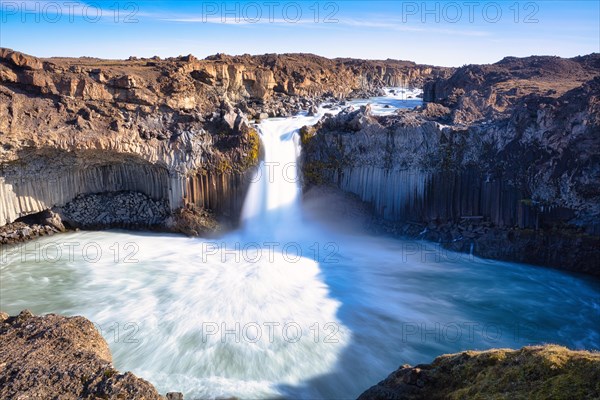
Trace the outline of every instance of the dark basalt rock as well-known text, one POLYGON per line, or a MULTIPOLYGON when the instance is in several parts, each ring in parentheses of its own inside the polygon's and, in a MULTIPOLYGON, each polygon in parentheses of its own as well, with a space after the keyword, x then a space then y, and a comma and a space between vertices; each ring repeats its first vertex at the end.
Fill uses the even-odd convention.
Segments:
POLYGON ((371 205, 391 232, 441 242, 444 246, 486 257, 545 265, 600 275, 600 91, 600 69, 595 61, 599 54, 569 60, 539 57, 503 61, 491 66, 469 66, 459 69, 451 77, 434 80, 429 86, 428 100, 436 100, 414 110, 399 110, 396 115, 377 117, 370 115, 367 109, 343 112, 334 117, 327 117, 303 135, 303 169, 307 185, 329 183, 356 194, 371 205), (546 89, 550 83, 556 89, 551 96, 546 89), (462 233, 470 226, 475 229, 467 234, 462 233), (567 66, 576 66, 573 74, 567 66))
POLYGON ((0 49, 0 167, 4 180, 0 182, 0 193, 5 201, 0 210, 0 225, 9 224, 24 216, 63 206, 79 196, 122 191, 139 192, 156 201, 165 202, 171 213, 192 207, 209 210, 231 226, 236 224, 248 186, 246 177, 260 159, 260 141, 248 118, 285 117, 304 111, 315 113, 315 107, 322 102, 348 97, 353 93, 374 94, 383 86, 403 84, 415 86, 434 76, 444 76, 451 70, 401 61, 332 60, 308 54, 295 54, 252 56, 231 56, 220 54, 200 61, 191 55, 163 60, 136 58, 108 61, 91 58, 62 58, 40 59, 8 49, 0 49))

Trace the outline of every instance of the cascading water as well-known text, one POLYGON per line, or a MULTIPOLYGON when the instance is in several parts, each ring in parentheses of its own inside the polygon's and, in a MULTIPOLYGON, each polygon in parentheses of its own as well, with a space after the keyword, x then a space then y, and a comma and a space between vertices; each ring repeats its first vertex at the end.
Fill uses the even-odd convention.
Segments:
POLYGON ((262 232, 272 237, 276 236, 276 231, 282 228, 289 229, 289 225, 297 223, 300 212, 300 190, 297 164, 300 153, 300 145, 297 130, 304 125, 310 125, 318 122, 319 116, 311 117, 296 116, 291 118, 269 120, 261 122, 259 129, 264 151, 264 159, 260 164, 252 180, 242 213, 242 223, 245 229, 256 234, 262 232))
POLYGON ((361 216, 345 198, 320 194, 301 203, 295 165, 300 151, 297 128, 317 122, 318 116, 266 120, 259 125, 265 156, 254 177, 243 212, 243 228, 214 242, 171 235, 110 232, 79 232, 41 239, 0 253, 0 309, 13 314, 27 308, 35 312, 86 316, 98 325, 111 348, 117 369, 130 370, 153 383, 162 392, 183 391, 186 399, 235 397, 244 398, 354 398, 402 364, 427 362, 443 353, 494 347, 519 347, 529 344, 552 342, 576 348, 599 349, 600 331, 597 317, 600 306, 600 282, 548 269, 479 259, 469 255, 452 253, 431 244, 368 235, 351 223, 361 216))

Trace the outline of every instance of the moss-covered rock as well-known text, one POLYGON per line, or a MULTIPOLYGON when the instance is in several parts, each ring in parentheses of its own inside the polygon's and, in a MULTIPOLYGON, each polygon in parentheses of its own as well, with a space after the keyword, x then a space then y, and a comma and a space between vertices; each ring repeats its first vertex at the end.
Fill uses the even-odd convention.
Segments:
POLYGON ((303 126, 300 130, 299 132, 301 140, 301 142, 303 146, 307 146, 312 138, 316 135, 317 128, 313 126, 303 126))
POLYGON ((302 171, 305 184, 309 186, 314 185, 322 185, 326 183, 326 180, 323 174, 324 170, 328 167, 325 163, 319 161, 305 162, 302 167, 302 171))
POLYGON ((218 230, 220 225, 211 212, 189 204, 186 206, 174 211, 167 224, 171 231, 184 234, 191 237, 204 236, 215 234, 218 230))
POLYGON ((496 349, 485 351, 468 351, 456 354, 444 355, 437 358, 431 364, 412 366, 404 365, 377 385, 370 388, 359 397, 360 400, 375 399, 425 399, 430 400, 443 399, 600 399, 600 352, 575 351, 556 345, 525 347, 519 350, 503 349, 496 349))
POLYGON ((255 129, 247 127, 243 133, 223 135, 217 138, 218 145, 214 146, 218 149, 210 157, 209 167, 203 170, 207 173, 225 174, 238 173, 244 173, 251 168, 258 165, 260 159, 261 143, 258 132, 255 129))
POLYGON ((260 138, 258 132, 254 129, 250 129, 246 134, 246 141, 245 145, 246 149, 246 156, 242 163, 242 168, 248 169, 249 168, 257 165, 259 161, 260 155, 260 138))

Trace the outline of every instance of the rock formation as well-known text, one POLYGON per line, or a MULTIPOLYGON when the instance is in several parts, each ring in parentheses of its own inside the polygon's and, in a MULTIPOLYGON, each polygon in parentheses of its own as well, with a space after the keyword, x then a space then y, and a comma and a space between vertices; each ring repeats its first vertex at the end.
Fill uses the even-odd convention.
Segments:
POLYGON ((304 157, 304 174, 309 184, 331 183, 362 198, 386 221, 396 222, 395 232, 440 242, 453 249, 493 258, 547 265, 599 274, 600 238, 600 54, 566 60, 550 57, 507 59, 490 66, 469 66, 459 69, 450 77, 433 80, 425 85, 425 100, 434 101, 415 111, 400 110, 395 116, 373 117, 367 107, 324 119, 316 127, 303 129, 304 157))
POLYGON ((600 393, 600 354, 586 351, 572 351, 560 346, 547 345, 544 346, 525 347, 519 350, 497 349, 479 352, 472 351, 440 356, 430 364, 418 365, 414 367, 404 365, 390 375, 384 380, 369 389, 360 396, 358 400, 426 400, 480 398, 524 399, 596 399, 600 393))
MULTIPOLYGON (((70 59, 60 58, 40 59, 8 49, 0 49, 0 225, 12 223, 22 217, 49 209, 69 209, 68 203, 83 196, 111 192, 141 193, 153 201, 165 203, 174 218, 182 214, 176 210, 210 210, 217 216, 234 224, 240 212, 252 167, 257 164, 260 154, 260 141, 248 118, 265 118, 271 116, 286 116, 301 110, 311 110, 322 98, 338 98, 376 92, 382 85, 420 85, 431 76, 443 76, 448 70, 399 61, 330 60, 312 55, 297 54, 232 57, 220 54, 201 61, 192 56, 167 59, 134 59, 119 61, 88 58, 70 59)), ((98 226, 96 215, 89 220, 77 221, 80 226, 98 226)), ((113 218, 110 224, 128 226, 129 220, 118 221, 113 218)))
POLYGON ((59 214, 49 210, 46 210, 39 213, 23 217, 20 222, 16 222, 8 225, 0 226, 0 245, 19 243, 43 236, 45 236, 67 231, 59 214))
POLYGON ((18 316, 10 317, 4 313, 0 313, 0 397, 4 399, 50 399, 54 398, 67 399, 115 399, 160 400, 181 398, 179 393, 169 393, 166 398, 160 395, 152 385, 129 372, 123 374, 112 367, 112 357, 106 342, 90 321, 82 317, 65 317, 52 314, 41 316, 34 316, 28 311, 23 311, 18 316))

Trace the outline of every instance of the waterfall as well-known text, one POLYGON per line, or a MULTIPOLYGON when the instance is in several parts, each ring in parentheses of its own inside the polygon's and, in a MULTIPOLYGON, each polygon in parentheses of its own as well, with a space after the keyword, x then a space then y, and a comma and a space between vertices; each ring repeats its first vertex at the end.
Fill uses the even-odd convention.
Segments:
POLYGON ((298 130, 303 126, 316 124, 323 113, 319 112, 313 118, 303 115, 282 119, 270 119, 262 122, 258 127, 264 152, 264 158, 260 163, 251 181, 249 190, 242 211, 242 225, 246 233, 250 232, 254 235, 273 236, 276 231, 280 229, 288 230, 290 226, 297 224, 301 213, 301 206, 300 201, 301 195, 300 174, 298 164, 301 148, 298 130))

